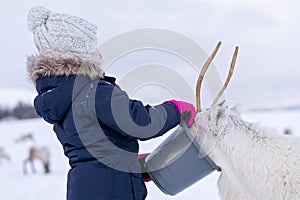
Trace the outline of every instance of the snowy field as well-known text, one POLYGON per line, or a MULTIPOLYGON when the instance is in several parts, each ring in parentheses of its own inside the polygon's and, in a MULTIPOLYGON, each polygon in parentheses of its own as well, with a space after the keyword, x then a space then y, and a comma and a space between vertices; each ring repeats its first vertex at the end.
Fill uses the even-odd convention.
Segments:
MULTIPOLYGON (((40 119, 32 119, 30 120, 15 121, 13 120, 0 122, 0 145, 10 156, 10 161, 0 160, 0 186, 1 190, 0 195, 0 200, 17 200, 21 199, 30 200, 61 200, 65 199, 66 187, 66 175, 69 168, 66 158, 64 157, 62 149, 55 136, 50 125, 47 124, 40 119), (37 174, 28 173, 27 175, 23 175, 22 166, 23 161, 28 155, 28 151, 29 147, 34 145, 39 146, 46 146, 50 149, 51 155, 51 174, 44 175, 41 164, 36 161, 37 174), (34 141, 29 141, 22 143, 16 143, 15 139, 30 132, 34 135, 34 141)), ((192 199, 215 200, 219 199, 216 183, 219 175, 216 171, 184 191, 175 196, 168 196, 164 194, 152 183, 147 183, 148 193, 147 200, 166 200, 170 199, 174 200, 178 199, 183 200, 192 199)), ((300 110, 292 111, 255 112, 244 113, 244 119, 249 121, 256 122, 268 127, 273 127, 283 134, 284 128, 291 128, 295 134, 300 135, 300 110)), ((141 152, 151 151, 164 137, 147 142, 141 143, 141 152)))

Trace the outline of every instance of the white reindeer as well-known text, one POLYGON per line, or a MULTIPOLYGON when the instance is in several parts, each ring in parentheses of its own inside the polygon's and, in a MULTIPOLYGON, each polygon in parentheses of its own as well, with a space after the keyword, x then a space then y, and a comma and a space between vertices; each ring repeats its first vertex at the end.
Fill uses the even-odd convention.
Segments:
POLYGON ((23 165, 23 173, 26 174, 27 174, 27 165, 28 161, 30 163, 32 172, 35 173, 36 171, 34 164, 34 160, 39 160, 42 162, 45 174, 46 173, 50 173, 50 167, 49 169, 50 159, 50 155, 49 151, 47 147, 43 146, 44 147, 32 147, 29 149, 29 153, 28 157, 24 160, 23 165))
POLYGON ((273 130, 265 128, 257 124, 248 122, 242 119, 236 107, 229 109, 224 102, 217 104, 220 95, 225 89, 230 79, 234 67, 237 54, 237 49, 236 49, 231 66, 230 72, 225 84, 217 97, 211 107, 205 110, 201 111, 199 98, 202 79, 206 70, 218 49, 220 45, 218 45, 204 66, 197 85, 197 108, 198 112, 194 124, 190 129, 196 140, 200 145, 202 149, 222 170, 218 182, 219 194, 223 200, 300 200, 300 139, 292 136, 286 137, 273 130))

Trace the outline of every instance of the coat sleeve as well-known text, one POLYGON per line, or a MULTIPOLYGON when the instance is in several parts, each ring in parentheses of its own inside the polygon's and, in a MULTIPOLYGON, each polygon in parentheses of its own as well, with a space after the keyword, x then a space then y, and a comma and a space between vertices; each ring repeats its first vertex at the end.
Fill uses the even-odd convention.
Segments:
POLYGON ((171 103, 164 103, 159 105, 153 106, 148 105, 144 106, 142 102, 137 100, 133 100, 128 97, 127 93, 115 86, 107 83, 99 83, 96 93, 95 99, 96 98, 95 106, 97 116, 99 121, 104 124, 115 130, 124 136, 131 137, 141 140, 146 140, 163 135, 165 133, 179 124, 181 116, 175 105, 171 103))

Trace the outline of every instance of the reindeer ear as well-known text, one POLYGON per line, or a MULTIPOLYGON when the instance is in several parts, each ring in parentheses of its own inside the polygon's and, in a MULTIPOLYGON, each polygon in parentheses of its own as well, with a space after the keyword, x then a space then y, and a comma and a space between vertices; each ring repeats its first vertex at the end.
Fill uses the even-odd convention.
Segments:
POLYGON ((210 122, 211 126, 215 126, 215 129, 221 129, 221 127, 226 123, 226 119, 228 110, 227 104, 226 106, 225 101, 222 102, 216 106, 212 108, 211 115, 211 120, 210 122))

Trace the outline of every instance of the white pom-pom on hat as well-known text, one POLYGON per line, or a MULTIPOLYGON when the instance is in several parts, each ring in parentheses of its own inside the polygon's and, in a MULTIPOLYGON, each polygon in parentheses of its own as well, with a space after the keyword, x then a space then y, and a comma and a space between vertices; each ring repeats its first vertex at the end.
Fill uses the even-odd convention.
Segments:
POLYGON ((40 6, 36 6, 32 8, 31 8, 28 13, 28 17, 27 19, 28 23, 28 27, 31 32, 35 32, 36 28, 42 26, 40 25, 45 24, 50 15, 51 11, 44 7, 40 6))

